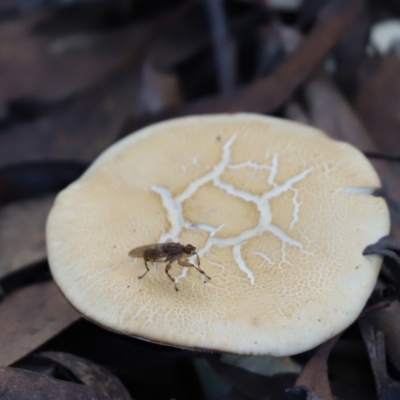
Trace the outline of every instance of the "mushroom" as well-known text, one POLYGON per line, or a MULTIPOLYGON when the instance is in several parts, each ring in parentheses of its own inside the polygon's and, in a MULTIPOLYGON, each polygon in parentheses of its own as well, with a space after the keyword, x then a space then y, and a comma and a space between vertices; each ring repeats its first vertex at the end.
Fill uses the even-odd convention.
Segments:
POLYGON ((243 354, 284 356, 299 353, 314 347, 345 329, 357 318, 373 289, 382 261, 379 255, 362 256, 363 248, 389 233, 389 215, 385 201, 373 193, 381 185, 376 172, 360 151, 348 144, 332 140, 316 129, 280 119, 246 113, 178 118, 150 126, 120 140, 100 155, 83 175, 58 195, 47 222, 47 241, 49 260, 54 279, 71 304, 87 318, 110 330, 151 341, 184 348, 193 348, 243 354), (172 242, 195 246, 202 268, 212 279, 208 281, 198 270, 172 263, 169 272, 180 291, 165 274, 165 263, 148 263, 150 272, 140 279, 147 270, 143 258, 130 258, 128 254, 135 247, 172 242))

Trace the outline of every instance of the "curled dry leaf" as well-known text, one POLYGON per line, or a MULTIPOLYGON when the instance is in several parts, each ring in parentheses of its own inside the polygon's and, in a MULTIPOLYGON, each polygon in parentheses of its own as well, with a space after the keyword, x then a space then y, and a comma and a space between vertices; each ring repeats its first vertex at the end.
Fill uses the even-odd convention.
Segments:
POLYGON ((60 380, 44 375, 39 374, 34 372, 4 367, 0 367, 0 398, 10 400, 29 400, 36 398, 43 400, 52 400, 50 399, 65 400, 77 399, 82 400, 110 400, 109 396, 102 394, 87 386, 60 380))
POLYGON ((71 354, 59 352, 43 352, 38 354, 38 356, 52 360, 56 362, 69 370, 86 385, 94 390, 98 393, 105 395, 114 400, 131 400, 131 396, 118 378, 106 369, 88 360, 71 354))
MULTIPOLYGON (((300 386, 305 387, 315 393, 315 395, 320 396, 325 400, 333 400, 333 396, 331 392, 328 376, 328 371, 327 360, 331 350, 339 338, 340 334, 325 342, 319 346, 315 354, 311 358, 305 366, 296 381, 296 386, 300 386)), ((314 399, 312 396, 310 399, 314 399)), ((305 398, 308 400, 308 397, 305 398)))
POLYGON ((363 252, 363 255, 375 254, 379 254, 383 256, 391 259, 397 263, 400 269, 400 245, 393 237, 387 236, 382 237, 377 243, 367 246, 363 252))
POLYGON ((378 254, 384 257, 385 271, 389 273, 394 281, 394 282, 398 282, 400 279, 400 245, 397 240, 390 236, 384 236, 376 243, 370 245, 365 248, 362 255, 374 254, 378 254))
POLYGON ((34 199, 17 202, 0 208, 0 279, 6 275, 30 264, 38 262, 46 258, 45 234, 45 225, 47 216, 54 200, 54 196, 50 195, 34 199))

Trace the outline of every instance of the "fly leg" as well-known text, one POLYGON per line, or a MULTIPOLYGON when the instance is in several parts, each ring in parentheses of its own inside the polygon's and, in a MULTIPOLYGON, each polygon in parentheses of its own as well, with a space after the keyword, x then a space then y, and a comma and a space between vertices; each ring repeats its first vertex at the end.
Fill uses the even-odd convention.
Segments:
POLYGON ((149 271, 149 268, 147 264, 147 261, 150 261, 147 259, 145 259, 145 265, 147 270, 146 271, 143 275, 138 277, 138 279, 140 279, 144 277, 149 271))
MULTIPOLYGON (((181 266, 186 267, 193 267, 206 277, 206 278, 211 279, 200 267, 183 260, 178 260, 178 264, 181 266)), ((206 281, 203 282, 206 283, 206 281)))
POLYGON ((195 253, 197 258, 198 264, 198 271, 199 269, 201 273, 201 270, 203 274, 210 280, 211 280, 211 276, 210 278, 201 267, 200 263, 200 259, 198 254, 197 252, 195 253))
POLYGON ((165 272, 169 278, 173 281, 175 288, 176 291, 179 291, 176 285, 175 279, 170 275, 168 271, 172 268, 171 267, 172 262, 169 262, 166 266, 165 268, 165 272))

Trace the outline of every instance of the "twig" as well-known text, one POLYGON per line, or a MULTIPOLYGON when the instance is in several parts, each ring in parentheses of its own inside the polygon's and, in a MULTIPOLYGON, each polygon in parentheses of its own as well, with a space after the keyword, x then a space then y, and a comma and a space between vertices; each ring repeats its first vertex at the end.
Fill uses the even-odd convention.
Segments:
POLYGON ((206 7, 209 15, 214 51, 214 56, 217 73, 219 87, 221 93, 226 94, 232 91, 235 85, 236 71, 236 51, 235 44, 229 35, 228 27, 223 5, 223 0, 205 0, 206 7))
POLYGON ((385 160, 386 161, 400 162, 400 155, 394 155, 386 154, 378 152, 368 151, 364 151, 365 156, 369 158, 385 160))
POLYGON ((315 353, 304 367, 296 381, 296 386, 302 386, 306 387, 319 396, 321 396, 325 400, 333 400, 328 377, 328 371, 327 360, 332 349, 339 339, 342 334, 342 332, 320 345, 315 353))

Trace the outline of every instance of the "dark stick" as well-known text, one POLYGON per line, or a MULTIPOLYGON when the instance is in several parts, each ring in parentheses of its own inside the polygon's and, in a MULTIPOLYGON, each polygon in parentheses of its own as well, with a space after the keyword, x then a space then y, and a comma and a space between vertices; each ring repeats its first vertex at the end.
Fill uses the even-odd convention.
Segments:
POLYGON ((236 62, 235 58, 236 53, 235 44, 231 38, 230 38, 222 0, 205 0, 206 7, 209 15, 214 52, 215 66, 216 66, 218 82, 221 93, 225 94, 230 92, 234 89, 236 73, 236 62))

